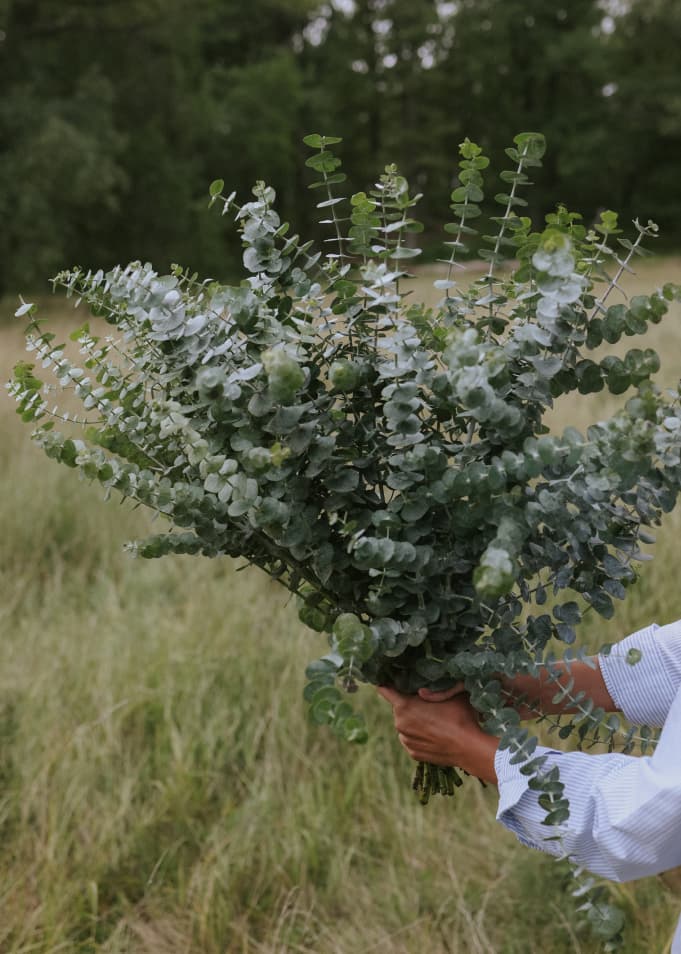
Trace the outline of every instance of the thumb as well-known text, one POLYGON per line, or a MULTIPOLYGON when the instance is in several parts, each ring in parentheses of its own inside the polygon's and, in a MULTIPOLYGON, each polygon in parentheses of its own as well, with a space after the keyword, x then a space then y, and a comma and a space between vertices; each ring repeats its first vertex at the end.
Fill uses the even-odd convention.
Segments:
POLYGON ((404 697, 395 689, 384 686, 377 686, 377 693, 381 696, 393 706, 403 700, 404 697))
POLYGON ((423 688, 418 690, 419 697, 428 702, 443 702, 448 700, 465 691, 464 683, 461 680, 449 689, 441 691, 434 691, 423 688))

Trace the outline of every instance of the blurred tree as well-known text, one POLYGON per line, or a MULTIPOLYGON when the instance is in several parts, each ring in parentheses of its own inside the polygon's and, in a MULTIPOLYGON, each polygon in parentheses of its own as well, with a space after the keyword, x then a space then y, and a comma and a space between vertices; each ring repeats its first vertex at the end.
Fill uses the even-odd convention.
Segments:
POLYGON ((106 241, 102 242, 101 220, 112 218, 118 207, 119 196, 127 181, 120 160, 124 138, 115 130, 112 107, 114 92, 111 84, 94 66, 76 79, 70 96, 43 96, 41 84, 31 77, 12 86, 12 95, 0 100, 0 141, 11 145, 0 150, 0 218, 3 224, 0 234, 0 289, 10 285, 25 287, 44 282, 59 267, 83 254, 87 257, 106 250, 106 241))
POLYGON ((663 239, 679 238, 681 218, 681 188, 679 184, 679 165, 681 161, 681 4, 676 0, 632 0, 612 25, 607 42, 611 74, 607 90, 610 109, 608 127, 609 180, 615 193, 614 203, 631 217, 651 218, 661 226, 663 239))
POLYGON ((440 95, 454 103, 466 131, 487 150, 498 167, 502 151, 519 129, 543 131, 549 145, 540 181, 533 193, 531 212, 546 211, 547 202, 559 200, 578 210, 593 214, 597 200, 607 193, 596 172, 598 156, 607 136, 604 121, 606 106, 602 91, 606 78, 599 27, 602 17, 599 0, 573 0, 548 4, 542 0, 460 0, 454 22, 449 58, 440 71, 440 95))
MULTIPOLYGON (((177 59, 171 43, 163 43, 163 33, 182 4, 177 0, 163 5, 149 0, 124 0, 116 4, 108 2, 37 0, 9 0, 2 28, 5 36, 0 57, 0 82, 8 92, 0 107, 0 192, 4 223, 0 284, 6 287, 43 281, 57 268, 69 261, 111 260, 130 249, 136 226, 149 218, 148 209, 159 201, 159 189, 148 190, 143 202, 135 202, 134 215, 120 216, 136 197, 140 159, 146 158, 163 182, 163 165, 174 170, 170 187, 179 209, 186 209, 186 177, 181 154, 173 155, 172 147, 156 148, 155 133, 164 105, 173 116, 178 114, 166 95, 170 60, 177 59)), ((172 228, 172 217, 167 214, 160 228, 167 234, 172 228)))
POLYGON ((301 113, 304 94, 300 63, 293 49, 317 4, 317 0, 250 0, 247 16, 241 3, 230 0, 200 0, 193 8, 198 34, 199 69, 194 79, 193 121, 198 137, 196 149, 201 158, 201 175, 193 181, 200 215, 192 230, 201 266, 217 273, 238 259, 237 235, 222 226, 217 217, 205 215, 206 185, 213 179, 222 177, 245 200, 256 180, 265 179, 276 189, 281 214, 294 220, 301 205, 301 141, 306 132, 301 113))
POLYGON ((224 174, 243 194, 258 176, 267 176, 278 187, 297 180, 295 149, 303 130, 295 121, 299 92, 298 72, 291 48, 293 34, 304 29, 313 0, 253 0, 246 18, 241 3, 203 0, 7 0, 0 14, 0 83, 7 92, 0 106, 0 210, 4 224, 0 241, 0 289, 43 283, 57 268, 74 261, 105 264, 134 257, 156 260, 162 268, 173 260, 209 269, 224 268, 228 248, 218 219, 204 215, 207 182, 224 174))
POLYGON ((447 198, 462 129, 450 105, 439 94, 437 68, 447 57, 445 30, 448 17, 440 12, 441 4, 428 0, 417 4, 408 0, 358 0, 324 7, 314 35, 304 50, 307 125, 316 131, 326 131, 345 137, 344 164, 353 185, 362 189, 376 180, 387 162, 396 162, 426 196, 418 215, 441 222, 443 203, 447 198))
POLYGON ((344 136, 343 154, 351 188, 362 189, 374 182, 387 162, 396 161, 425 197, 419 212, 433 233, 425 247, 439 248, 442 211, 451 187, 458 143, 467 135, 482 143, 496 164, 515 131, 541 129, 550 145, 531 211, 542 214, 557 199, 591 217, 605 196, 616 209, 657 218, 670 235, 681 236, 681 198, 674 159, 681 151, 681 80, 677 66, 681 11, 678 0, 573 0, 551 4, 537 0, 252 0, 246 11, 241 0, 0 0, 0 215, 0 290, 40 283, 65 263, 106 264, 135 257, 154 260, 161 268, 176 260, 207 273, 224 275, 238 260, 238 242, 219 217, 205 215, 206 184, 219 176, 245 198, 256 178, 265 178, 278 190, 280 209, 296 230, 316 235, 301 137, 315 131, 344 136))

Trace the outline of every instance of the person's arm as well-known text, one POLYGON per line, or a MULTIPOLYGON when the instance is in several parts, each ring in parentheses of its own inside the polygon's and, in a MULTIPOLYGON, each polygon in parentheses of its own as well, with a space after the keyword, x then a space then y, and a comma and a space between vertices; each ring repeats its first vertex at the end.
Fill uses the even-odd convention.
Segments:
POLYGON ((681 690, 676 697, 654 756, 638 758, 619 754, 593 755, 578 752, 564 753, 538 746, 534 755, 545 755, 544 773, 557 765, 570 805, 570 818, 559 828, 542 824, 547 812, 538 804, 538 792, 528 789, 528 778, 521 774, 519 765, 511 765, 509 750, 498 750, 498 740, 482 732, 465 693, 437 705, 384 688, 380 692, 391 703, 401 742, 413 758, 438 764, 453 764, 499 785, 499 805, 497 818, 525 844, 554 855, 566 855, 595 874, 620 882, 654 874, 681 864, 681 759, 677 756, 681 746, 681 690))
POLYGON ((560 688, 572 677, 575 683, 570 691, 573 696, 582 691, 598 706, 607 712, 621 711, 630 722, 660 727, 664 724, 670 708, 681 685, 681 620, 662 627, 653 624, 628 636, 613 646, 609 654, 594 657, 594 669, 584 662, 575 661, 568 668, 565 663, 556 663, 555 668, 564 671, 557 681, 551 680, 546 669, 538 678, 530 676, 518 676, 511 679, 501 677, 502 686, 512 696, 526 696, 529 704, 519 709, 522 718, 536 718, 538 709, 545 713, 570 713, 574 707, 552 702, 560 688), (640 660, 634 663, 629 653, 633 650, 639 651, 640 660))
MULTIPOLYGON (((512 677, 498 676, 511 704, 523 697, 528 701, 516 706, 522 720, 537 718, 540 713, 550 714, 571 713, 575 708, 560 702, 552 702, 560 689, 575 680, 570 692, 573 696, 582 691, 606 712, 621 711, 630 722, 659 727, 663 725, 681 683, 681 620, 662 627, 653 624, 628 636, 615 645, 609 654, 593 657, 593 667, 582 661, 575 661, 569 666, 558 661, 553 668, 563 672, 556 680, 551 679, 547 670, 543 670, 538 677, 526 675, 512 677), (639 650, 641 659, 632 665, 630 650, 639 650)), ((462 682, 444 692, 419 691, 420 697, 431 702, 442 702, 464 690, 462 682)))
POLYGON ((540 714, 558 714, 575 712, 575 707, 565 700, 553 701, 561 690, 573 683, 569 695, 576 696, 580 691, 593 701, 594 706, 603 708, 607 712, 613 712, 619 708, 612 697, 602 674, 599 656, 594 658, 591 666, 585 661, 577 660, 568 665, 563 662, 556 662, 553 667, 553 675, 547 668, 543 668, 538 676, 520 675, 513 677, 500 676, 500 681, 511 705, 517 700, 524 699, 525 701, 516 706, 522 720, 536 719, 540 714))
MULTIPOLYGON (((560 714, 574 712, 575 708, 564 701, 552 702, 556 695, 572 681, 571 696, 583 691, 597 706, 610 713, 618 709, 605 683, 599 664, 600 657, 596 657, 592 665, 582 661, 575 661, 568 667, 566 663, 557 660, 553 667, 554 678, 547 668, 543 668, 537 676, 520 674, 510 678, 499 673, 497 677, 507 698, 507 704, 517 710, 522 720, 536 719, 543 714, 560 714)), ((444 702, 465 691, 464 683, 460 682, 450 689, 438 692, 423 689, 417 694, 427 702, 444 702)))
POLYGON ((681 744, 681 694, 680 690, 674 701, 654 756, 640 758, 618 754, 592 755, 578 752, 566 754, 539 746, 534 754, 548 756, 542 772, 557 766, 570 804, 570 818, 557 829, 542 824, 546 812, 538 805, 538 794, 530 789, 518 766, 511 765, 509 751, 498 751, 495 761, 500 797, 497 818, 525 844, 555 855, 566 854, 593 873, 617 881, 626 881, 658 873, 681 864, 681 760, 678 755, 681 744), (557 834, 561 836, 559 841, 548 840, 557 834))

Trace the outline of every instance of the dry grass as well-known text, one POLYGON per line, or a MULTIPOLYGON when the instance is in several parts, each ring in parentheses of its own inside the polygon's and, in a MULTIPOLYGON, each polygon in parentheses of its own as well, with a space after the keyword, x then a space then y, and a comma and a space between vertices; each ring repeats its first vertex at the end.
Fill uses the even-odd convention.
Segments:
MULTIPOLYGON (((369 689, 361 700, 373 732, 369 745, 355 750, 306 725, 301 696, 304 663, 322 650, 321 638, 302 629, 284 593, 256 572, 237 573, 231 563, 172 558, 150 563, 133 561, 122 552, 122 542, 148 529, 144 514, 101 502, 101 493, 41 458, 6 401, 0 407, 2 422, 0 571, 2 578, 0 665, 0 953, 5 954, 100 952, 108 954, 377 954, 590 954, 598 946, 571 928, 570 876, 551 859, 523 848, 494 821, 495 793, 468 783, 454 803, 415 804, 408 784, 411 768, 393 736, 388 714, 369 689)), ((651 620, 666 621, 679 615, 674 553, 681 522, 672 516, 660 536, 656 558, 612 624, 591 624, 582 635, 589 645, 614 638, 651 620)), ((615 887, 630 914, 627 954, 663 954, 679 907, 672 877, 615 887)), ((671 381, 681 374, 679 310, 651 334, 671 381)), ((607 401, 558 409, 555 426, 606 414, 607 401)), ((0 330, 3 378, 20 352, 16 328, 0 330)), ((681 270, 676 259, 643 270, 640 285, 647 288, 681 270)))

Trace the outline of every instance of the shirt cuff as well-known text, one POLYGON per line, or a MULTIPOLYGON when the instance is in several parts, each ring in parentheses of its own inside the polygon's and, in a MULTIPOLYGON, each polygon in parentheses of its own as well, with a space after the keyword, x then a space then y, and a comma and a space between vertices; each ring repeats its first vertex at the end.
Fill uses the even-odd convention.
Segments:
POLYGON ((644 723, 653 726, 662 726, 666 719, 671 701, 675 696, 678 689, 661 659, 662 649, 657 634, 659 628, 656 623, 630 635, 615 645, 609 654, 599 656, 600 670, 607 688, 616 706, 630 722, 637 724, 644 723), (642 656, 638 662, 632 663, 627 662, 627 654, 634 649, 639 650, 642 656))
MULTIPOLYGON (((498 749, 495 758, 495 768, 499 793, 499 802, 496 817, 507 829, 513 832, 521 843, 527 846, 542 850, 543 846, 527 837, 513 811, 528 789, 529 776, 524 775, 519 771, 523 763, 511 764, 512 753, 510 749, 498 749)), ((537 746, 532 756, 533 759, 542 755, 560 756, 564 753, 547 747, 537 746)))
MULTIPOLYGON (((510 748, 496 750, 494 764, 499 792, 499 805, 497 816, 513 808, 528 788, 529 776, 522 774, 520 770, 524 763, 512 764, 511 759, 513 754, 510 748)), ((534 759, 542 755, 553 755, 562 756, 562 752, 538 745, 530 758, 534 759)))

